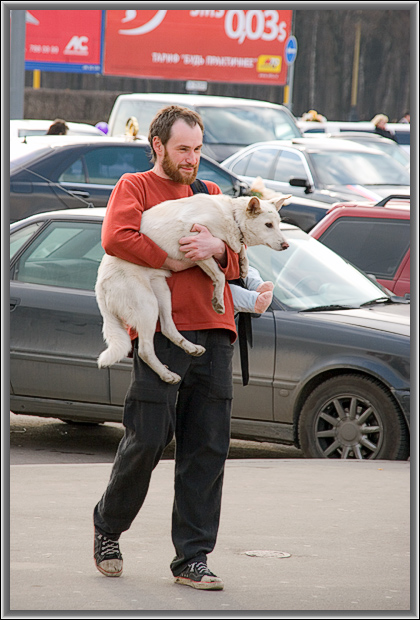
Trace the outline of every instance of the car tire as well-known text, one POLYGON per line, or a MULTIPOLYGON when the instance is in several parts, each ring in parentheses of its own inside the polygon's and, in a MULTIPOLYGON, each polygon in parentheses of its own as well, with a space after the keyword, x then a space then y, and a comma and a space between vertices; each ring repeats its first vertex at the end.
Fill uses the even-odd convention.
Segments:
POLYGON ((299 442, 305 458, 377 459, 396 460, 406 460, 409 455, 409 434, 406 423, 397 404, 382 385, 374 379, 354 374, 348 374, 335 377, 327 380, 314 389, 303 405, 298 424, 299 442))

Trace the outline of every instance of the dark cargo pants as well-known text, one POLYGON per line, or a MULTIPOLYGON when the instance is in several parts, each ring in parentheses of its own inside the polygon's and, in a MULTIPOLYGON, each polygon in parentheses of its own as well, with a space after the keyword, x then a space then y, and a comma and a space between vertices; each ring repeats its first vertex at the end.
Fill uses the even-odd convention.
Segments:
POLYGON ((172 573, 177 576, 191 561, 204 561, 215 545, 219 525, 224 467, 229 448, 232 392, 232 347, 228 330, 215 329, 202 331, 182 332, 186 338, 205 347, 206 351, 201 357, 193 358, 159 333, 155 334, 155 350, 159 359, 182 378, 178 385, 170 385, 162 381, 139 357, 135 348, 131 381, 125 400, 123 422, 126 430, 118 448, 107 489, 94 510, 94 523, 98 530, 112 538, 118 539, 120 534, 129 528, 145 500, 152 472, 166 447, 175 435, 176 444, 175 463, 175 493, 172 518, 172 539, 177 554, 171 564, 172 573))

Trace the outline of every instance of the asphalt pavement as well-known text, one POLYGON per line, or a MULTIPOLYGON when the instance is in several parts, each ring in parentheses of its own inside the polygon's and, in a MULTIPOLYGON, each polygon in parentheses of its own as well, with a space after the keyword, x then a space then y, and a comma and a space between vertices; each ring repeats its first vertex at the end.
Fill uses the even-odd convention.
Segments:
POLYGON ((112 463, 15 464, 10 467, 10 601, 2 601, 14 617, 29 617, 42 611, 42 617, 57 617, 64 612, 109 617, 124 610, 124 617, 147 617, 149 612, 167 612, 167 616, 196 617, 201 614, 243 617, 247 614, 266 612, 283 617, 307 617, 311 614, 353 617, 412 617, 410 595, 410 462, 309 460, 305 459, 240 459, 227 461, 220 529, 216 549, 208 558, 210 569, 224 579, 224 591, 199 591, 174 583, 168 566, 174 554, 170 536, 174 461, 162 460, 155 470, 145 504, 130 530, 122 535, 120 543, 124 559, 124 574, 118 579, 105 578, 94 567, 92 509, 106 487, 112 463))

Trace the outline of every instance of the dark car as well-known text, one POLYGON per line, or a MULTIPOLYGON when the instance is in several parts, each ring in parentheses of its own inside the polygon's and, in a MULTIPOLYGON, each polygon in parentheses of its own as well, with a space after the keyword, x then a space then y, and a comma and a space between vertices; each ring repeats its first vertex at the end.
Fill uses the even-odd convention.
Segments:
MULTIPOLYGON (((298 228, 283 223, 283 230, 290 246, 287 251, 277 252, 264 247, 251 248, 248 252, 251 264, 259 270, 264 279, 275 283, 273 305, 263 315, 252 318, 253 346, 249 351, 249 385, 243 386, 239 350, 235 342, 232 437, 298 445, 306 458, 406 459, 409 453, 410 357, 409 302, 393 296, 339 256, 298 228)), ((94 292, 97 270, 103 254, 101 246, 101 227, 105 209, 75 209, 36 215, 11 225, 10 318, 10 408, 14 413, 51 417, 69 421, 120 422, 124 397, 130 380, 131 362, 128 358, 107 369, 98 369, 97 358, 106 346, 102 334, 102 322, 94 292)))
MULTIPOLYGON (((76 208, 85 206, 102 207, 106 205, 112 190, 119 178, 126 172, 139 172, 148 170, 152 167, 149 144, 145 141, 101 137, 92 139, 59 140, 52 142, 39 140, 20 147, 18 154, 11 160, 10 181, 10 222, 17 221, 35 213, 62 208, 76 208)), ((201 178, 216 182, 225 194, 233 196, 240 195, 247 186, 234 175, 203 154, 200 162, 199 174, 201 178)))
POLYGON ((310 231, 311 235, 367 273, 375 277, 379 283, 397 295, 403 296, 410 293, 410 202, 397 196, 391 196, 379 203, 369 205, 354 203, 345 203, 334 205, 325 217, 310 231))
MULTIPOLYGON (((113 187, 124 172, 146 171, 152 167, 149 145, 147 141, 103 137, 94 139, 72 138, 53 136, 53 140, 40 138, 28 139, 26 144, 13 144, 10 177, 10 223, 36 213, 61 208, 75 208, 87 206, 102 207, 106 205, 113 187)), ((282 217, 284 221, 297 225, 307 232, 326 214, 325 203, 306 198, 293 197, 282 208, 282 217)), ((199 178, 215 182, 224 194, 234 196, 250 193, 250 186, 234 174, 203 154, 199 166, 199 178)))
POLYGON ((308 137, 280 141, 260 142, 241 150, 224 161, 222 165, 251 185, 256 177, 261 177, 268 188, 287 194, 311 198, 331 204, 341 201, 377 201, 393 193, 410 193, 410 176, 408 170, 393 158, 383 152, 349 140, 330 139, 326 137, 308 137))

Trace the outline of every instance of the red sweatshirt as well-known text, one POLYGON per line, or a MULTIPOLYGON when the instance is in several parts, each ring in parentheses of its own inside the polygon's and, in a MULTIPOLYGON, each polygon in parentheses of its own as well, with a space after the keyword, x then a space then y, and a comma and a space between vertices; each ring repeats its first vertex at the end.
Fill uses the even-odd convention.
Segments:
MULTIPOLYGON (((186 197, 193 194, 189 185, 184 185, 160 177, 151 170, 143 173, 128 173, 123 175, 112 191, 108 204, 102 228, 102 245, 106 253, 139 265, 156 268, 161 268, 168 254, 158 246, 149 238, 139 232, 141 223, 142 212, 164 201, 186 197)), ((232 343, 236 337, 232 296, 228 285, 225 286, 224 300, 225 304, 225 314, 219 315, 213 309, 211 302, 213 291, 213 282, 198 266, 179 272, 174 272, 167 281, 172 294, 172 312, 175 324, 180 331, 222 328, 232 331, 232 343)), ((239 264, 238 255, 227 246, 227 266, 222 269, 227 280, 239 278, 239 264)), ((206 181, 210 194, 217 194, 221 191, 216 184, 206 181)), ((130 330, 131 337, 136 338, 135 332, 130 330)), ((161 330, 158 322, 157 331, 161 330)))

